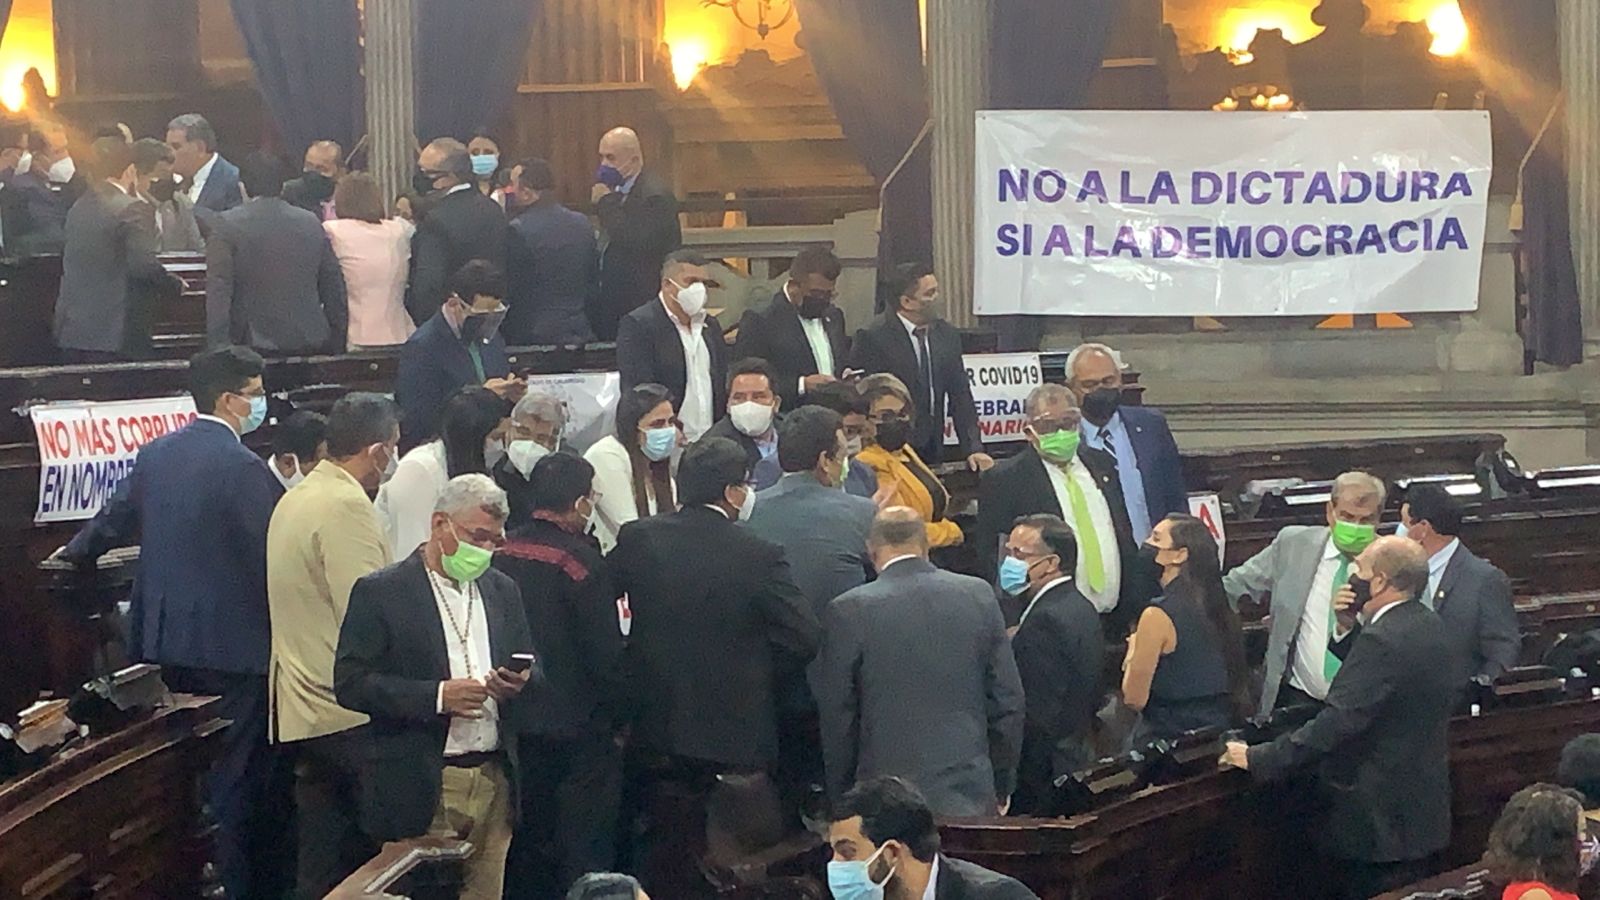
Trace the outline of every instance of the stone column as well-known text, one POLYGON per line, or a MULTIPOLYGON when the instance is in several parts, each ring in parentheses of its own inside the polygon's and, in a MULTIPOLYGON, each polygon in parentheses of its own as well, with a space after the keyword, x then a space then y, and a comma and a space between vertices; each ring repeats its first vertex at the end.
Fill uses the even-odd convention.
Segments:
POLYGON ((973 314, 975 115, 987 102, 990 0, 927 0, 927 39, 926 52, 930 105, 934 123, 932 153, 932 189, 934 266, 947 302, 946 315, 957 327, 972 327, 977 322, 973 314))
POLYGON ((415 125, 415 72, 414 68, 415 0, 380 0, 365 3, 364 41, 366 85, 366 123, 369 142, 369 168, 388 199, 408 188, 416 152, 415 125))
POLYGON ((1561 69, 1566 96, 1567 162, 1573 253, 1583 311, 1586 357, 1600 357, 1600 4, 1590 0, 1560 0, 1561 26, 1561 69))

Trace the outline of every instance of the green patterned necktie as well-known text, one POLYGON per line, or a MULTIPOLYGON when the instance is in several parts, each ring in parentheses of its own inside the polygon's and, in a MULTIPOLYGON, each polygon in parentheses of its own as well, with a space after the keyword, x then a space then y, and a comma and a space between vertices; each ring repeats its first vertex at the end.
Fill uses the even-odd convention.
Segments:
POLYGON ((1341 667, 1342 662, 1332 650, 1338 627, 1337 614, 1334 600, 1348 579, 1348 573, 1352 560, 1341 553, 1339 565, 1334 578, 1332 592, 1329 601, 1329 621, 1328 644, 1325 649, 1324 668, 1325 678, 1331 683, 1341 667))

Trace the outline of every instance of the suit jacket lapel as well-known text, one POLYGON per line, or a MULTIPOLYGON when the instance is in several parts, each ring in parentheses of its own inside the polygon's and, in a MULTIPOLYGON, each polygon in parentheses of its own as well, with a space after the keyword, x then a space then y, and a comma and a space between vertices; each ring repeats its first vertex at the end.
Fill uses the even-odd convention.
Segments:
POLYGON ((670 389, 677 386, 678 403, 682 403, 682 394, 687 390, 687 365, 677 323, 673 320, 660 299, 649 300, 654 306, 652 316, 655 326, 658 359, 662 360, 666 385, 670 389))
POLYGON ((1469 564, 1468 558, 1472 556, 1465 546, 1458 546, 1442 573, 1435 595, 1431 600, 1432 607, 1437 612, 1441 610, 1443 605, 1447 600, 1469 564))
POLYGON ((824 327, 832 353, 835 371, 827 374, 839 375, 843 370, 848 351, 843 312, 836 307, 832 307, 824 321, 824 327))
POLYGON ((1059 518, 1067 519, 1068 511, 1062 509, 1052 481, 1045 467, 1046 463, 1030 445, 1023 453, 1028 457, 1026 461, 1020 464, 1028 475, 1027 479, 1029 483, 1025 485, 1026 494, 1044 498, 1044 502, 1053 508, 1053 513, 1059 518))
POLYGON ((410 586, 407 592, 419 598, 419 607, 416 611, 418 625, 426 633, 424 638, 432 650, 431 657, 437 661, 436 672, 441 680, 450 680, 449 654, 446 642, 445 627, 431 581, 423 559, 422 551, 418 550, 402 565, 410 586))
MULTIPOLYGON (((1298 581, 1289 592, 1286 599, 1293 604, 1296 611, 1296 632, 1298 628, 1298 616, 1303 613, 1312 588, 1315 584, 1317 570, 1321 565, 1328 539, 1328 529, 1324 525, 1306 534, 1305 539, 1309 544, 1315 538, 1315 543, 1308 547, 1309 565, 1303 573, 1303 581, 1298 581)), ((1298 561, 1304 558, 1297 554, 1294 560, 1298 561)))
POLYGON ((784 333, 784 341, 789 344, 798 348, 798 360, 801 364, 800 370, 802 375, 817 374, 817 369, 809 340, 798 312, 789 300, 784 290, 780 289, 774 298, 774 314, 778 320, 778 326, 784 333))

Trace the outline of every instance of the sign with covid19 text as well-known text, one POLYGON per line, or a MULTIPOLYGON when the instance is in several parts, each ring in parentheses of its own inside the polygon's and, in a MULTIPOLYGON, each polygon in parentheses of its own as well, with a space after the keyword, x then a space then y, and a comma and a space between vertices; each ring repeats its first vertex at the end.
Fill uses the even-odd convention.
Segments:
POLYGON ((977 117, 975 310, 979 315, 1228 316, 1324 315, 1346 313, 1471 311, 1477 307, 1492 160, 1489 119, 1485 111, 1401 111, 1258 113, 1090 111, 983 111, 977 117))
MULTIPOLYGON (((963 362, 972 392, 983 443, 999 443, 1025 440, 1023 429, 1028 422, 1024 410, 1026 398, 1033 388, 1043 383, 1040 355, 1035 353, 964 354, 963 362)), ((953 419, 945 418, 945 445, 955 445, 957 440, 953 419)))
POLYGON ((169 398, 108 402, 80 402, 37 405, 30 409, 40 455, 40 482, 35 521, 39 523, 79 520, 93 517, 132 468, 140 448, 156 438, 184 427, 196 418, 196 409, 190 396, 169 398))

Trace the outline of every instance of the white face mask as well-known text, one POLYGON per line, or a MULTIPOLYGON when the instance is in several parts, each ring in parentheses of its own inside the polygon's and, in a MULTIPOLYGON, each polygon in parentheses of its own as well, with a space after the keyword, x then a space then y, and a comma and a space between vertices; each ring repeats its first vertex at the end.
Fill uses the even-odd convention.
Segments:
POLYGON ((389 450, 385 447, 385 451, 388 457, 388 460, 380 476, 380 486, 390 480, 394 475, 397 469, 399 461, 399 453, 397 448, 393 450, 389 450))
POLYGON ((744 496, 738 510, 738 521, 748 521, 752 515, 756 500, 756 492, 753 487, 749 485, 743 486, 744 496))
POLYGON ((537 462, 550 454, 550 450, 542 444, 532 440, 513 440, 507 447, 507 454, 511 463, 525 479, 530 478, 532 470, 537 462))
POLYGON ((747 401, 732 405, 728 409, 730 419, 735 428, 744 435, 754 438, 766 434, 771 427, 775 411, 771 405, 754 401, 747 401))
POLYGON ((47 174, 48 180, 55 183, 65 183, 71 180, 75 174, 75 164, 72 158, 68 155, 50 166, 47 174))
POLYGON ((863 440, 860 435, 846 438, 845 448, 845 452, 848 459, 856 457, 863 450, 863 440))
POLYGON ((492 469, 506 454, 505 444, 503 440, 490 437, 485 439, 484 451, 486 467, 492 469))
POLYGON ((20 156, 14 170, 14 174, 19 175, 24 174, 30 170, 32 161, 32 156, 31 152, 24 151, 20 156))
POLYGON ((290 454, 288 456, 292 463, 292 474, 286 478, 282 473, 276 460, 268 467, 286 491, 301 483, 305 479, 305 475, 301 470, 297 456, 290 454))
POLYGON ((676 281, 671 283, 680 288, 676 301, 685 314, 694 317, 704 310, 707 300, 707 290, 704 283, 696 283, 686 286, 677 285, 676 281))

